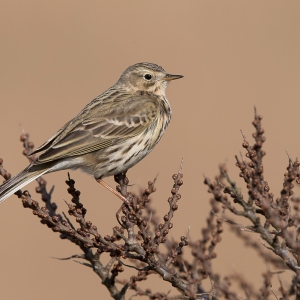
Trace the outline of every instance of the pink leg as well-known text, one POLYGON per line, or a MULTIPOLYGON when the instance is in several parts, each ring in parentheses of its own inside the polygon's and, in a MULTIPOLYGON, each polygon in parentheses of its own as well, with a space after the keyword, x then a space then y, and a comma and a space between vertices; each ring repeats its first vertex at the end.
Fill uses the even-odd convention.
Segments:
POLYGON ((117 191, 110 186, 101 179, 97 179, 99 180, 95 180, 99 183, 115 195, 119 198, 125 203, 129 205, 129 201, 122 195, 117 191))

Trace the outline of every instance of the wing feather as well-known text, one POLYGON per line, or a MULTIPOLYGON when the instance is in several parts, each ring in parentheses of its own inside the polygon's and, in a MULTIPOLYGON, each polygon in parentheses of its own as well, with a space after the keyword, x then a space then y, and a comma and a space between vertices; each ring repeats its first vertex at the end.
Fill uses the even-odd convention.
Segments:
POLYGON ((123 93, 123 101, 118 100, 118 104, 111 101, 93 101, 83 109, 80 114, 69 122, 45 143, 33 153, 46 150, 38 158, 36 162, 38 164, 44 163, 68 157, 82 155, 107 148, 114 144, 122 143, 126 139, 136 136, 143 132, 153 121, 158 116, 159 110, 159 99, 153 95, 143 93, 143 96, 139 93, 132 95, 123 93))

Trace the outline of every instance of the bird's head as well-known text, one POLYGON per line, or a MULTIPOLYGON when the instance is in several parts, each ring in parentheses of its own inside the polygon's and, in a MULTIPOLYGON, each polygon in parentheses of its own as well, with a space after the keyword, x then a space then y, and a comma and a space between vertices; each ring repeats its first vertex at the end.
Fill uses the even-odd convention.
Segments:
POLYGON ((164 94, 169 81, 184 77, 181 75, 175 75, 167 74, 162 67, 152 63, 142 62, 144 63, 138 63, 127 68, 121 76, 117 84, 119 84, 128 89, 134 91, 145 91, 153 93, 159 96, 164 94))

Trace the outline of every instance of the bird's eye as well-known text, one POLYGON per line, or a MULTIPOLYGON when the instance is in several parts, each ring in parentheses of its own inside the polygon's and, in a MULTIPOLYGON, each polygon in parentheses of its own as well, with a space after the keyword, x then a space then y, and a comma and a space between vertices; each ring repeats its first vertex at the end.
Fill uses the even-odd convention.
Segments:
POLYGON ((146 74, 145 73, 144 78, 149 81, 150 80, 152 79, 152 75, 150 74, 146 74))

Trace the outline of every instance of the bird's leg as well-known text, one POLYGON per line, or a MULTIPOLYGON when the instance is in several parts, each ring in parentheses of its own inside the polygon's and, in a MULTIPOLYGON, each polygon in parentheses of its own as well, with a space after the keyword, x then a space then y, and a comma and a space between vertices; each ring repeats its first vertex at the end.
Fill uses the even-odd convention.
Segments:
POLYGON ((121 194, 106 183, 101 179, 100 179, 95 180, 99 183, 115 195, 119 198, 125 203, 128 205, 129 205, 129 201, 121 194))
MULTIPOLYGON (((126 176, 126 172, 121 173, 114 176, 115 181, 120 185, 117 186, 117 190, 114 189, 106 183, 101 179, 97 179, 96 181, 106 188, 119 198, 126 204, 129 209, 130 212, 132 209, 130 205, 130 201, 126 198, 127 194, 127 186, 129 182, 128 178, 126 176)), ((123 204, 120 209, 117 211, 116 216, 117 219, 119 223, 123 228, 124 226, 121 221, 120 223, 120 219, 119 215, 122 210, 123 204)))

